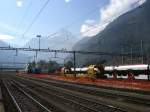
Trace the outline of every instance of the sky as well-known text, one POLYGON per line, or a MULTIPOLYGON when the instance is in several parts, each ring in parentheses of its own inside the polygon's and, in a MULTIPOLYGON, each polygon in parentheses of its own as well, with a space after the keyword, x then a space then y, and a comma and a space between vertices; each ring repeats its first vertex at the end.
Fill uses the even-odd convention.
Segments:
POLYGON ((48 0, 0 0, 0 40, 2 40, 11 44, 19 46, 22 46, 28 41, 32 38, 36 38, 36 35, 40 35, 44 37, 50 36, 50 35, 60 31, 62 29, 66 29, 74 34, 74 35, 79 36, 91 36, 91 37, 95 35, 104 29, 111 22, 124 13, 135 8, 136 7, 144 3, 147 0, 141 0, 138 2, 140 0, 50 0, 47 2, 48 0), (41 8, 45 5, 45 6, 40 13, 41 8), (44 4, 47 3, 46 5, 44 4))

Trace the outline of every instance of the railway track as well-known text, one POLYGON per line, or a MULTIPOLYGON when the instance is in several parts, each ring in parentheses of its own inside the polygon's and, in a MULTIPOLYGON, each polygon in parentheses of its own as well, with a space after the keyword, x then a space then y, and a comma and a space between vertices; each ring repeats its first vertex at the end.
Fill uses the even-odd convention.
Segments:
POLYGON ((48 109, 35 99, 27 93, 22 89, 18 87, 13 83, 9 81, 9 83, 7 80, 7 83, 4 79, 3 82, 3 83, 6 89, 12 100, 14 105, 15 105, 14 108, 13 108, 9 110, 13 110, 15 112, 52 112, 52 111, 48 109))
MULTIPOLYGON (((107 105, 102 104, 93 100, 86 98, 82 96, 79 96, 79 95, 67 92, 65 90, 51 86, 44 85, 40 86, 41 84, 39 86, 37 83, 33 83, 31 82, 29 86, 29 87, 33 89, 39 93, 44 95, 48 95, 49 96, 54 97, 58 100, 59 98, 59 102, 60 102, 66 105, 67 106, 71 107, 74 110, 76 110, 76 112, 127 112, 118 108, 107 105), (38 86, 38 89, 37 87, 38 86)), ((15 81, 20 87, 23 84, 19 84, 19 83, 15 81)), ((32 91, 31 89, 30 91, 32 91)), ((26 84, 27 86, 27 83, 26 84)))
POLYGON ((1 84, 0 87, 0 112, 4 112, 4 107, 2 94, 1 88, 1 84))
POLYGON ((34 78, 24 77, 19 77, 11 75, 6 79, 12 80, 12 81, 17 87, 21 88, 33 97, 37 99, 40 98, 43 100, 39 101, 43 103, 41 104, 45 104, 44 102, 50 103, 54 106, 60 109, 62 111, 56 111, 59 112, 108 112, 150 112, 149 97, 150 97, 147 93, 147 95, 141 95, 137 93, 129 92, 117 91, 116 89, 115 91, 107 89, 88 86, 70 83, 61 82, 53 80, 46 80, 34 78))
POLYGON ((119 90, 115 89, 115 90, 107 88, 108 89, 104 88, 94 87, 87 85, 83 85, 68 83, 61 82, 54 80, 48 80, 46 81, 41 79, 41 82, 49 83, 47 84, 53 85, 57 87, 66 88, 68 89, 77 91, 82 92, 84 93, 86 90, 86 94, 87 93, 99 96, 103 95, 104 96, 112 98, 116 98, 115 99, 119 97, 119 98, 126 99, 126 101, 141 104, 150 106, 150 94, 149 96, 150 92, 146 92, 146 94, 135 91, 136 92, 131 91, 133 92, 127 91, 122 91, 121 89, 121 92, 119 88, 119 90), (144 99, 144 103, 143 101, 144 99))
POLYGON ((72 84, 86 86, 95 88, 100 89, 113 90, 115 90, 123 92, 137 93, 142 94, 149 95, 150 93, 150 91, 146 91, 137 89, 133 89, 123 88, 119 88, 104 86, 99 86, 91 84, 83 84, 79 83, 69 82, 61 80, 59 80, 59 81, 55 79, 43 78, 45 82, 46 81, 51 81, 49 80, 54 81, 59 83, 60 82, 61 82, 65 84, 72 84))
MULTIPOLYGON (((94 88, 81 85, 71 84, 62 83, 58 81, 54 82, 56 81, 50 81, 52 80, 47 81, 39 79, 31 79, 29 78, 28 80, 37 81, 42 83, 39 84, 45 83, 49 85, 49 86, 53 86, 55 88, 59 88, 61 91, 62 87, 64 90, 74 91, 72 92, 80 92, 84 94, 85 95, 81 97, 83 97, 87 95, 87 94, 91 94, 95 96, 102 96, 107 99, 109 99, 116 100, 111 103, 114 106, 118 106, 122 108, 124 106, 120 106, 116 103, 118 105, 114 105, 114 103, 115 101, 118 102, 122 102, 128 104, 129 106, 129 107, 125 105, 125 108, 130 108, 130 109, 126 109, 129 110, 131 109, 133 112, 134 109, 140 112, 149 112, 150 110, 150 102, 149 104, 150 100, 149 95, 144 95, 140 96, 142 95, 135 93, 122 92, 118 91, 115 90, 115 91, 103 89, 96 89, 94 88), (130 107, 135 105, 135 108, 130 107), (130 103, 132 105, 130 106, 130 103)), ((69 91, 66 91, 66 92, 67 93, 69 91)), ((26 78, 24 79, 27 80, 26 78)))
POLYGON ((74 84, 70 83, 66 83, 53 80, 49 80, 37 79, 33 78, 32 80, 39 81, 47 84, 52 85, 56 87, 58 87, 71 90, 80 92, 85 93, 86 93, 99 96, 103 95, 103 97, 112 98, 116 99, 117 100, 118 98, 123 100, 121 101, 124 101, 138 104, 143 105, 145 105, 150 106, 150 95, 146 94, 147 95, 143 95, 136 93, 131 92, 130 94, 130 92, 126 92, 114 90, 107 89, 101 88, 91 87, 83 85, 74 84))

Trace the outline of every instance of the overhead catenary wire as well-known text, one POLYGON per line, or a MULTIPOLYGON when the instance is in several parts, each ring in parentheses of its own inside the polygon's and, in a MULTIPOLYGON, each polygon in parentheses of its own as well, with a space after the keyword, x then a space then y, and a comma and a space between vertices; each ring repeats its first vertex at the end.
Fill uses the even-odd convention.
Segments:
POLYGON ((36 21, 40 15, 43 11, 50 1, 51 0, 46 0, 46 1, 42 7, 39 11, 35 16, 34 18, 29 25, 23 34, 24 35, 29 31, 32 26, 36 21))
MULTIPOLYGON (((81 33, 81 32, 74 35, 78 36, 82 34, 83 33, 87 33, 91 31, 94 31, 95 28, 98 28, 98 26, 93 26, 95 25, 91 26, 94 27, 92 29, 88 29, 85 31, 81 33)), ((143 1, 143 0, 139 0, 133 3, 132 4, 132 5, 139 4, 141 1, 143 1)), ((108 20, 104 22, 103 25, 106 24, 108 24, 114 20, 108 20)), ((138 5, 138 6, 139 6, 140 5, 138 5)), ((127 12, 128 12, 128 11, 127 10, 127 12)))
MULTIPOLYGON (((89 29, 88 29, 84 32, 80 33, 82 32, 74 34, 77 36, 79 36, 83 33, 87 33, 91 31, 95 31, 93 30, 95 28, 97 28, 97 26, 94 27, 93 25, 93 28, 93 29, 89 29)), ((64 27, 62 28, 67 28, 68 30, 68 28, 73 26, 74 24, 78 22, 79 21, 75 21, 73 22, 68 25, 67 25, 64 27)), ((87 15, 92 14, 94 14, 92 13, 96 11, 98 7, 95 8, 86 14, 87 15)), ((139 0, 133 3, 132 4, 132 5, 139 4, 138 7, 140 4, 139 3, 144 0, 139 0)), ((46 37, 51 37, 57 34, 58 31, 57 31, 53 33, 46 37)), ((103 23, 105 24, 110 24, 108 23, 112 22, 112 20, 108 20, 103 23)))
MULTIPOLYGON (((60 50, 46 49, 42 49, 38 50, 40 49, 30 48, 22 48, 8 47, 0 47, 0 49, 1 51, 6 50, 11 51, 9 50, 13 50, 17 51, 15 50, 22 51, 26 51, 41 52, 46 52, 61 53, 70 53, 68 54, 73 53, 75 53, 73 52, 80 54, 84 54, 99 55, 106 55, 119 56, 123 56, 121 55, 126 56, 130 56, 130 53, 120 54, 122 53, 109 52, 105 52, 91 51, 81 51, 67 50, 60 50)), ((140 54, 136 54, 135 56, 140 56, 140 54)))
MULTIPOLYGON (((50 0, 47 0, 39 12, 35 17, 31 23, 23 34, 23 38, 24 36, 30 29, 41 13, 47 5, 48 4, 50 0)), ((94 28, 98 28, 97 27, 98 26, 93 27, 93 29, 87 29, 86 31, 81 33, 81 32, 74 35, 79 36, 83 33, 87 33, 91 31, 95 31, 93 30, 94 28)), ((67 25, 64 27, 61 28, 67 28, 67 29, 71 27, 76 23, 79 21, 74 21, 72 22, 68 25, 67 25)), ((84 16, 90 16, 88 15, 93 14, 93 12, 94 12, 99 8, 97 7, 93 9, 84 16)), ((48 38, 55 36, 57 33, 58 35, 59 30, 47 36, 44 36, 48 38)), ((139 0, 134 3, 132 4, 136 4, 140 2, 142 0, 139 0)), ((111 21, 107 21, 104 23, 108 23, 111 21)))
POLYGON ((47 36, 48 38, 53 36, 57 34, 58 33, 60 29, 68 29, 73 26, 77 24, 80 20, 82 17, 88 17, 94 14, 95 14, 96 11, 99 10, 99 7, 96 7, 94 8, 81 17, 80 16, 77 20, 73 21, 67 25, 59 29, 55 32, 47 36))
MULTIPOLYGON (((24 33, 23 34, 23 38, 24 36, 30 29, 36 20, 36 16, 37 18, 46 6, 50 0, 47 0, 39 12, 35 17, 24 33)), ((93 14, 93 12, 97 11, 97 9, 98 7, 95 8, 91 10, 91 11, 84 15, 84 17, 86 16, 90 16, 89 15, 93 14)), ((67 25, 64 27, 61 28, 67 28, 67 29, 73 26, 74 24, 75 26, 75 22, 76 23, 79 21, 74 21, 72 22, 68 25, 67 25)), ((47 36, 44 37, 48 37, 48 38, 56 35, 60 29, 55 32, 47 36)), ((137 0, 139 1, 134 2, 132 5, 140 3, 142 0, 137 0)), ((85 33, 92 31, 94 29, 89 30, 85 31, 85 33)), ((75 35, 81 35, 81 33, 77 34, 75 35)), ((106 23, 107 23, 107 22, 106 21, 106 23)), ((108 23, 109 23, 109 22, 108 21, 108 23)), ((95 28, 96 28, 96 27, 95 26, 95 28)), ((83 31, 83 33, 84 33, 84 32, 83 31)))
POLYGON ((30 1, 26 9, 25 10, 25 11, 20 21, 17 26, 18 30, 20 27, 23 23, 26 17, 27 16, 32 4, 32 0, 30 0, 30 1))

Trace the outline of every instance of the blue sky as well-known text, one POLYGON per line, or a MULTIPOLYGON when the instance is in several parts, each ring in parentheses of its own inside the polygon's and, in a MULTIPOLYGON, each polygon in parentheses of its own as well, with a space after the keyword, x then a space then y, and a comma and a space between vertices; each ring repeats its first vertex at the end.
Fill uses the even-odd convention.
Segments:
POLYGON ((36 36, 34 35, 40 34, 44 36, 47 36, 58 31, 62 28, 66 28, 74 34, 81 33, 85 36, 91 35, 95 34, 100 31, 107 26, 107 22, 103 22, 106 20, 107 21, 111 21, 116 18, 120 15, 131 9, 131 5, 138 0, 50 0, 48 4, 37 19, 29 30, 29 31, 25 33, 24 38, 22 35, 26 30, 27 28, 31 23, 36 15, 47 0, 1 0, 0 3, 0 39, 10 43, 15 44, 20 46, 24 44, 25 44, 25 42, 34 37, 36 36), (91 32, 87 32, 91 34, 88 34, 84 33, 86 30, 90 30, 93 29, 95 30, 91 32), (114 10, 112 10, 116 8, 116 7, 121 11, 114 10), (66 26, 71 24, 71 26, 67 28, 66 27, 66 26), (112 20, 108 20, 113 17, 114 17, 112 20))

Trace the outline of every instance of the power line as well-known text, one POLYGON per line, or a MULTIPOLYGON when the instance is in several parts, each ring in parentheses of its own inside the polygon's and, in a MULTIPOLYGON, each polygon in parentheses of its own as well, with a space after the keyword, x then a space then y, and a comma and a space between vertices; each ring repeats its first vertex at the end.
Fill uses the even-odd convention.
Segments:
MULTIPOLYGON (((14 64, 14 62, 9 62, 5 61, 7 62, 0 62, 0 64, 14 64)), ((15 62, 15 64, 26 64, 28 63, 22 62, 15 62)))
POLYGON ((43 11, 50 1, 51 0, 47 0, 39 11, 34 18, 27 28, 23 34, 24 35, 28 32, 34 23, 38 18, 42 12, 43 11))
MULTIPOLYGON (((64 28, 68 28, 73 26, 74 24, 78 22, 79 21, 75 21, 71 23, 70 24, 65 26, 64 28)), ((92 13, 92 15, 94 11, 95 12, 96 11, 98 7, 95 8, 86 14, 86 16, 87 16, 92 13)), ((87 33, 93 30, 94 31, 93 29, 95 28, 99 28, 96 26, 91 29, 89 29, 82 33, 87 33)), ((143 0, 139 0, 133 3, 132 4, 132 5, 137 4, 138 4, 143 0)), ((107 20, 109 21, 106 21, 102 24, 108 24, 113 21, 111 20, 107 20)), ((56 32, 49 35, 48 37, 50 37, 56 34, 57 34, 58 31, 56 31, 56 32)), ((81 35, 81 31, 80 33, 75 34, 76 36, 80 36, 81 35)), ((80 19, 79 18, 79 20, 80 20, 80 19)))
MULTIPOLYGON (((133 5, 138 4, 143 0, 139 0, 135 2, 134 1, 133 5)), ((114 20, 107 20, 109 21, 106 21, 102 24, 108 24, 114 20)), ((95 27, 94 26, 92 30, 88 30, 82 33, 86 33, 92 31, 94 28, 98 28, 97 27, 96 25, 95 27)), ((80 32, 79 34, 81 34, 80 32)))
MULTIPOLYGON (((39 12, 35 17, 31 23, 23 34, 23 36, 27 33, 34 23, 44 9, 46 7, 50 0, 47 0, 39 12)), ((68 25, 67 25, 64 27, 62 28, 67 28, 68 30, 68 28, 73 26, 74 24, 78 22, 79 19, 80 21, 79 17, 77 21, 74 21, 68 25)), ((98 10, 97 9, 100 7, 97 7, 95 8, 86 14, 85 14, 84 18, 85 16, 89 16, 90 14, 94 14, 92 13, 98 10)), ((57 34, 59 32, 57 31, 53 33, 48 36, 45 37, 49 37, 48 38, 53 36, 57 34)), ((97 26, 93 27, 94 28, 93 29, 91 29, 89 29, 82 33, 87 33, 91 31, 95 28, 97 28, 97 26)), ((132 4, 137 4, 142 0, 139 0, 134 3, 132 4)), ((109 20, 104 23, 105 24, 111 23, 110 22, 111 20, 109 20)), ((78 36, 79 35, 81 35, 81 31, 80 33, 74 34, 78 36)))
POLYGON ((97 7, 93 9, 81 17, 79 18, 75 21, 74 21, 65 27, 67 28, 71 27, 77 23, 79 22, 82 17, 88 17, 94 14, 100 7, 97 7))
MULTIPOLYGON (((74 53, 74 52, 79 54, 83 54, 88 55, 86 54, 97 55, 103 55, 118 56, 123 56, 121 55, 125 56, 129 56, 132 54, 130 53, 124 53, 124 54, 112 52, 101 52, 95 51, 97 52, 91 51, 81 51, 67 50, 54 50, 47 48, 49 49, 42 49, 28 48, 22 48, 8 47, 0 47, 0 50, 5 50, 10 51, 8 50, 21 51, 32 51, 37 53, 38 52, 46 52, 61 53, 70 53, 68 54, 73 53, 74 53)), ((135 56, 139 57, 140 55, 141 54, 137 54, 133 52, 131 53, 135 55, 133 56, 135 56)))
MULTIPOLYGON (((77 24, 75 23, 78 23, 82 17, 88 17, 94 14, 99 8, 100 7, 97 7, 93 9, 88 12, 84 15, 78 18, 77 20, 73 21, 69 24, 64 27, 60 28, 63 29, 67 29, 75 25, 77 24)), ((51 37, 57 34, 60 29, 55 32, 49 35, 48 37, 51 37)))
POLYGON ((32 4, 32 0, 30 0, 30 1, 25 11, 25 12, 17 26, 19 29, 21 25, 24 21, 27 15, 32 4))

